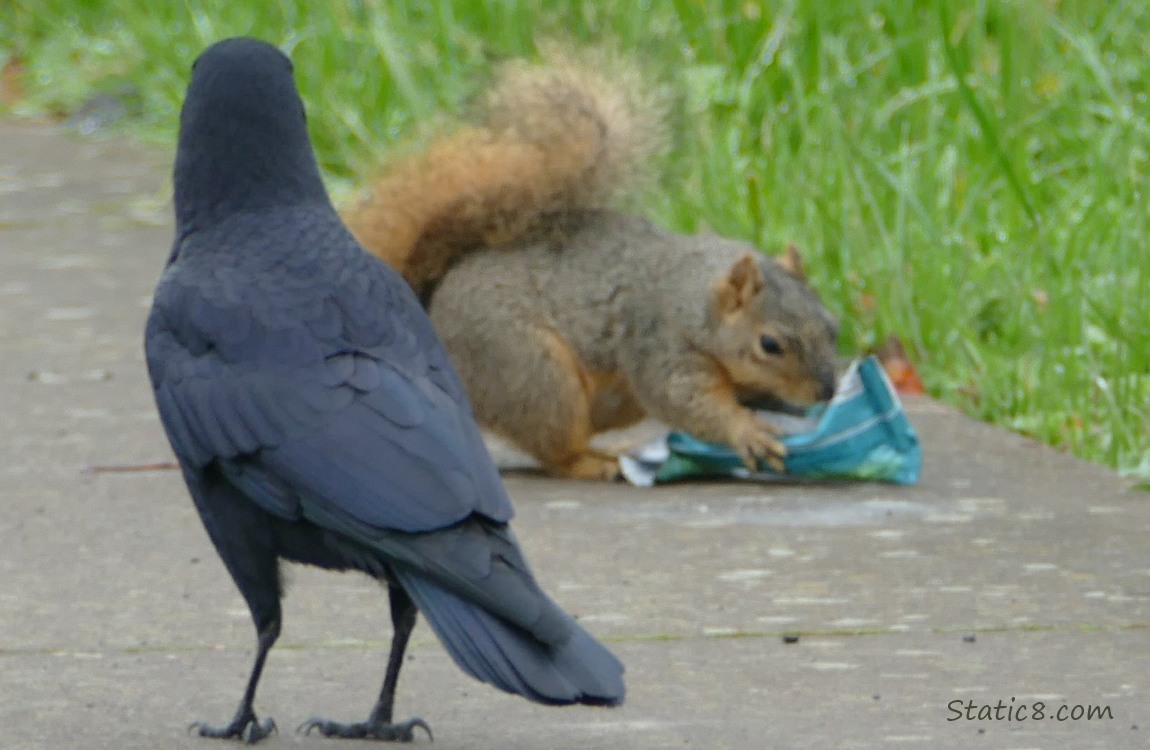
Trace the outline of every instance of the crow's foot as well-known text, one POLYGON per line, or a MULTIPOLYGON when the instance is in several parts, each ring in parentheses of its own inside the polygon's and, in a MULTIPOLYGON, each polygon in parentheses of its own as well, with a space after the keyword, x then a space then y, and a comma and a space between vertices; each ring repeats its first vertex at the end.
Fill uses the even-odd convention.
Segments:
POLYGON ((314 729, 319 731, 323 736, 332 738, 373 739, 385 741, 410 742, 414 739, 414 731, 417 727, 423 729, 428 735, 429 739, 433 739, 431 730, 427 723, 419 718, 413 718, 403 722, 393 723, 369 720, 364 722, 343 724, 319 718, 312 718, 300 725, 297 731, 308 734, 314 729))
POLYGON ((195 722, 189 726, 188 732, 196 731, 202 737, 227 739, 232 738, 239 739, 248 744, 255 744, 278 730, 273 719, 267 718, 262 721, 258 720, 253 711, 249 710, 239 713, 228 725, 221 727, 214 727, 201 722, 195 722))

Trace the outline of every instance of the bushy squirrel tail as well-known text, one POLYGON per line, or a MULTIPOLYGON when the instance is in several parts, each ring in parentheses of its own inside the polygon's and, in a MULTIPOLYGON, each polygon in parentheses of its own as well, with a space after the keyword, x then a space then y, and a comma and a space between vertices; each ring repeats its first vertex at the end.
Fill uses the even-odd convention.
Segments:
POLYGON ((498 69, 493 85, 480 97, 475 122, 433 139, 426 149, 388 164, 359 203, 346 210, 343 218, 362 244, 397 270, 421 296, 445 274, 454 261, 471 250, 508 245, 527 238, 540 227, 570 211, 611 206, 623 198, 643 193, 651 180, 654 160, 667 146, 665 107, 658 96, 625 61, 552 52, 543 64, 509 63, 498 69))

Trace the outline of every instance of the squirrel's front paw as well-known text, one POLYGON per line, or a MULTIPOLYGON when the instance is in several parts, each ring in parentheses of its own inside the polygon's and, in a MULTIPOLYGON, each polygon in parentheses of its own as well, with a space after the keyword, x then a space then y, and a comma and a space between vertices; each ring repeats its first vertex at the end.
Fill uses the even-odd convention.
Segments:
POLYGON ((729 444, 738 454, 747 468, 752 471, 758 470, 759 459, 763 460, 773 469, 781 473, 786 471, 782 458, 787 455, 787 448, 776 438, 777 432, 773 426, 753 414, 749 414, 739 420, 733 429, 729 444))

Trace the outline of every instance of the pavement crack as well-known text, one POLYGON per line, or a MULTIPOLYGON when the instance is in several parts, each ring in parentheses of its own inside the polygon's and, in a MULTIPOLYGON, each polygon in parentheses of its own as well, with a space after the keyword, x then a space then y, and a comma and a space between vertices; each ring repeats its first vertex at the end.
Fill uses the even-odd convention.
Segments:
MULTIPOLYGON (((890 628, 827 628, 772 630, 738 630, 713 633, 660 633, 609 635, 598 635, 600 641, 617 644, 671 642, 702 640, 808 638, 851 638, 911 635, 959 635, 1049 633, 1111 633, 1150 630, 1150 621, 1121 624, 1030 624, 1017 626, 941 627, 912 631, 890 628)), ((153 644, 91 648, 51 647, 30 647, 0 648, 0 659, 12 657, 49 656, 89 659, 137 655, 249 652, 254 644, 236 644, 153 644)), ((318 650, 361 649, 387 650, 390 646, 390 638, 364 640, 298 641, 277 643, 275 649, 282 652, 318 650)), ((434 638, 413 638, 410 648, 423 648, 438 645, 434 638)))

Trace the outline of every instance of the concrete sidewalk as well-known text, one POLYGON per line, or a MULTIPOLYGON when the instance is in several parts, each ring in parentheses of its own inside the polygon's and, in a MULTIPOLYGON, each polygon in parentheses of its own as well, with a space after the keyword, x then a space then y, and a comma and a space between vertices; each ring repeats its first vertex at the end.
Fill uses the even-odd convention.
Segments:
MULTIPOLYGON (((559 482, 516 470, 506 478, 519 513, 515 526, 545 587, 615 650, 628 666, 628 703, 619 710, 539 707, 463 676, 421 623, 400 684, 397 718, 420 714, 435 730, 434 748, 716 748, 1150 748, 1150 498, 1113 474, 920 399, 907 407, 924 443, 924 481, 912 488, 872 485, 785 487, 700 484, 650 490, 559 482), (1106 707, 1105 718, 1058 721, 1062 705, 1106 707), (1012 705, 1044 703, 1045 719, 1005 720, 1012 705), (965 707, 1001 703, 1000 719, 967 720, 965 707)), ((75 141, 46 127, 0 123, 0 598, 0 748, 210 748, 218 745, 183 733, 191 720, 227 721, 243 688, 255 641, 247 611, 202 530, 177 472, 89 473, 89 465, 146 463, 171 459, 146 385, 141 342, 142 321, 170 242, 167 156, 116 142, 75 141)), ((378 691, 389 635, 386 596, 366 578, 293 568, 284 632, 264 675, 256 710, 278 720, 281 731, 264 746, 341 747, 334 741, 296 735, 293 727, 312 715, 362 720, 378 691)))

